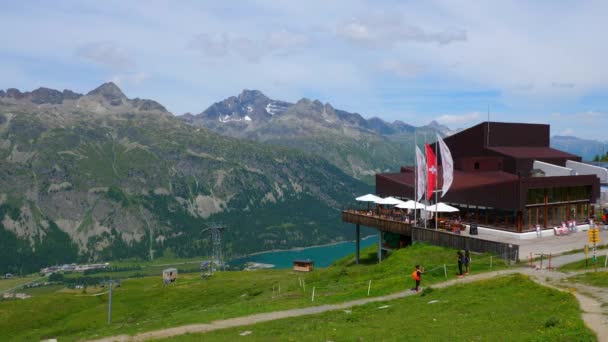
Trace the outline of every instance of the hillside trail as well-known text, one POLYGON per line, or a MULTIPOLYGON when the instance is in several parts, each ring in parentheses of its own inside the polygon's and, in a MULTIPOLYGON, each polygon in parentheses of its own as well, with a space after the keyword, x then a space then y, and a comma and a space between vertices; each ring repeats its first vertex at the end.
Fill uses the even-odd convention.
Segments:
POLYGON ((585 323, 590 329, 594 331, 597 337, 599 342, 608 342, 608 307, 601 305, 608 304, 608 294, 605 288, 601 288, 573 282, 564 282, 567 277, 569 277, 585 272, 579 272, 565 273, 549 270, 522 269, 521 273, 528 275, 530 279, 543 286, 566 292, 567 291, 571 292, 578 301, 582 312, 582 317, 585 323))
MULTIPOLYGON (((417 294, 411 290, 407 290, 388 295, 361 299, 341 303, 262 313, 199 324, 193 324, 146 332, 135 335, 118 335, 94 340, 90 342, 111 342, 144 341, 171 337, 189 333, 204 333, 222 329, 244 326, 281 319, 316 314, 331 311, 340 310, 375 302, 383 302, 415 295, 417 294)), ((519 273, 526 275, 538 284, 561 291, 571 291, 578 301, 583 312, 581 316, 589 328, 594 331, 600 342, 608 342, 608 308, 604 308, 600 305, 608 302, 608 296, 600 299, 587 295, 590 287, 580 284, 568 283, 568 288, 560 287, 559 284, 563 279, 583 272, 574 272, 566 273, 550 270, 539 270, 523 267, 516 267, 510 269, 483 273, 450 280, 432 285, 433 288, 442 288, 484 280, 496 277, 519 273), (572 291, 572 287, 579 289, 579 291, 572 291)), ((576 256, 554 257, 554 265, 558 267, 570 262, 576 256)))

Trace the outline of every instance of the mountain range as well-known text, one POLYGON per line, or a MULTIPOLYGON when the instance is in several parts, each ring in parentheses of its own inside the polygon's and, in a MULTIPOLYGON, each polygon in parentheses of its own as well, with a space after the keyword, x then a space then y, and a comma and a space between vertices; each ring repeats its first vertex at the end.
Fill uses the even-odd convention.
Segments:
MULTIPOLYGON (((340 223, 339 211, 358 195, 373 191, 373 175, 377 172, 396 170, 402 165, 412 163, 414 131, 419 143, 438 134, 446 136, 456 132, 434 122, 417 128, 399 121, 390 123, 378 118, 365 119, 360 114, 343 111, 315 100, 302 99, 294 103, 269 99, 259 91, 249 90, 214 104, 199 114, 176 116, 154 100, 129 98, 114 83, 106 83, 85 94, 41 88, 26 93, 15 89, 0 90, 0 272, 25 273, 53 264, 165 255, 187 257, 209 254, 210 237, 201 231, 211 222, 226 223, 225 245, 226 255, 239 255, 266 250, 341 241, 351 237, 353 231, 340 223)), ((590 142, 555 136, 552 144, 568 141, 565 151, 590 142)))
POLYGON ((557 149, 563 150, 581 156, 586 161, 592 161, 597 156, 605 155, 608 150, 608 142, 603 142, 591 139, 583 139, 572 136, 564 136, 556 135, 551 137, 551 146, 557 149))
POLYGON ((15 89, 0 92, 0 272, 29 272, 46 265, 84 260, 103 260, 154 255, 194 256, 209 252, 209 237, 201 232, 209 221, 222 221, 230 227, 226 231, 227 255, 240 255, 262 250, 300 246, 344 240, 350 232, 339 223, 339 209, 356 195, 371 190, 369 186, 346 174, 323 158, 284 147, 239 140, 187 124, 154 101, 128 98, 115 84, 107 83, 84 95, 67 90, 59 91, 43 88, 23 93, 15 89))
POLYGON ((375 173, 393 169, 397 166, 413 162, 413 136, 416 131, 421 141, 426 137, 434 139, 436 131, 445 136, 454 133, 450 129, 433 121, 428 126, 416 127, 400 121, 388 122, 376 117, 366 119, 357 113, 352 113, 334 108, 331 104, 304 98, 295 103, 273 100, 256 90, 245 90, 240 94, 216 103, 197 115, 188 114, 181 116, 184 121, 195 126, 207 128, 223 135, 288 147, 321 156, 353 177, 372 183, 375 173))

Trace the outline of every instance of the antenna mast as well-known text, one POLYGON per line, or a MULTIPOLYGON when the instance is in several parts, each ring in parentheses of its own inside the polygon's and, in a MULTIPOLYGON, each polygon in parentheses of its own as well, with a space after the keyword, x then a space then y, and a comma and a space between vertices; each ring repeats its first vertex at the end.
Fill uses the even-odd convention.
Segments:
POLYGON ((486 147, 490 147, 490 107, 488 103, 487 110, 487 140, 486 147))

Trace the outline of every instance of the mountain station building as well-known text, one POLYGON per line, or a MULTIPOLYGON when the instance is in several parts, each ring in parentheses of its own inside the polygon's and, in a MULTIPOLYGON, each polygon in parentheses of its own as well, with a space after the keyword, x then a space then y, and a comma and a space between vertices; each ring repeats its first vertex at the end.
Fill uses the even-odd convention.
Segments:
MULTIPOLYGON (((443 139, 453 155, 454 165, 453 185, 440 201, 460 209, 459 215, 463 221, 485 227, 518 233, 533 231, 538 224, 543 228, 558 226, 565 221, 574 221, 581 225, 594 214, 594 206, 600 195, 600 179, 606 176, 606 169, 581 163, 581 157, 555 149, 550 147, 550 126, 545 124, 535 124, 484 122, 443 139)), ((376 173, 376 195, 414 199, 415 166, 405 166, 397 173, 376 173)), ((438 188, 442 187, 441 167, 439 167, 438 188)))

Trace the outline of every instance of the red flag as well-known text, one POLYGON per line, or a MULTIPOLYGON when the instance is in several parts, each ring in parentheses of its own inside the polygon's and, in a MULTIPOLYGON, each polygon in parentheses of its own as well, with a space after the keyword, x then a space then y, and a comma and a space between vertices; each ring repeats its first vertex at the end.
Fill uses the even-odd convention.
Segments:
POLYGON ((434 190, 435 190, 437 173, 437 163, 436 156, 429 144, 426 144, 427 178, 427 188, 426 195, 428 201, 432 198, 434 190))

